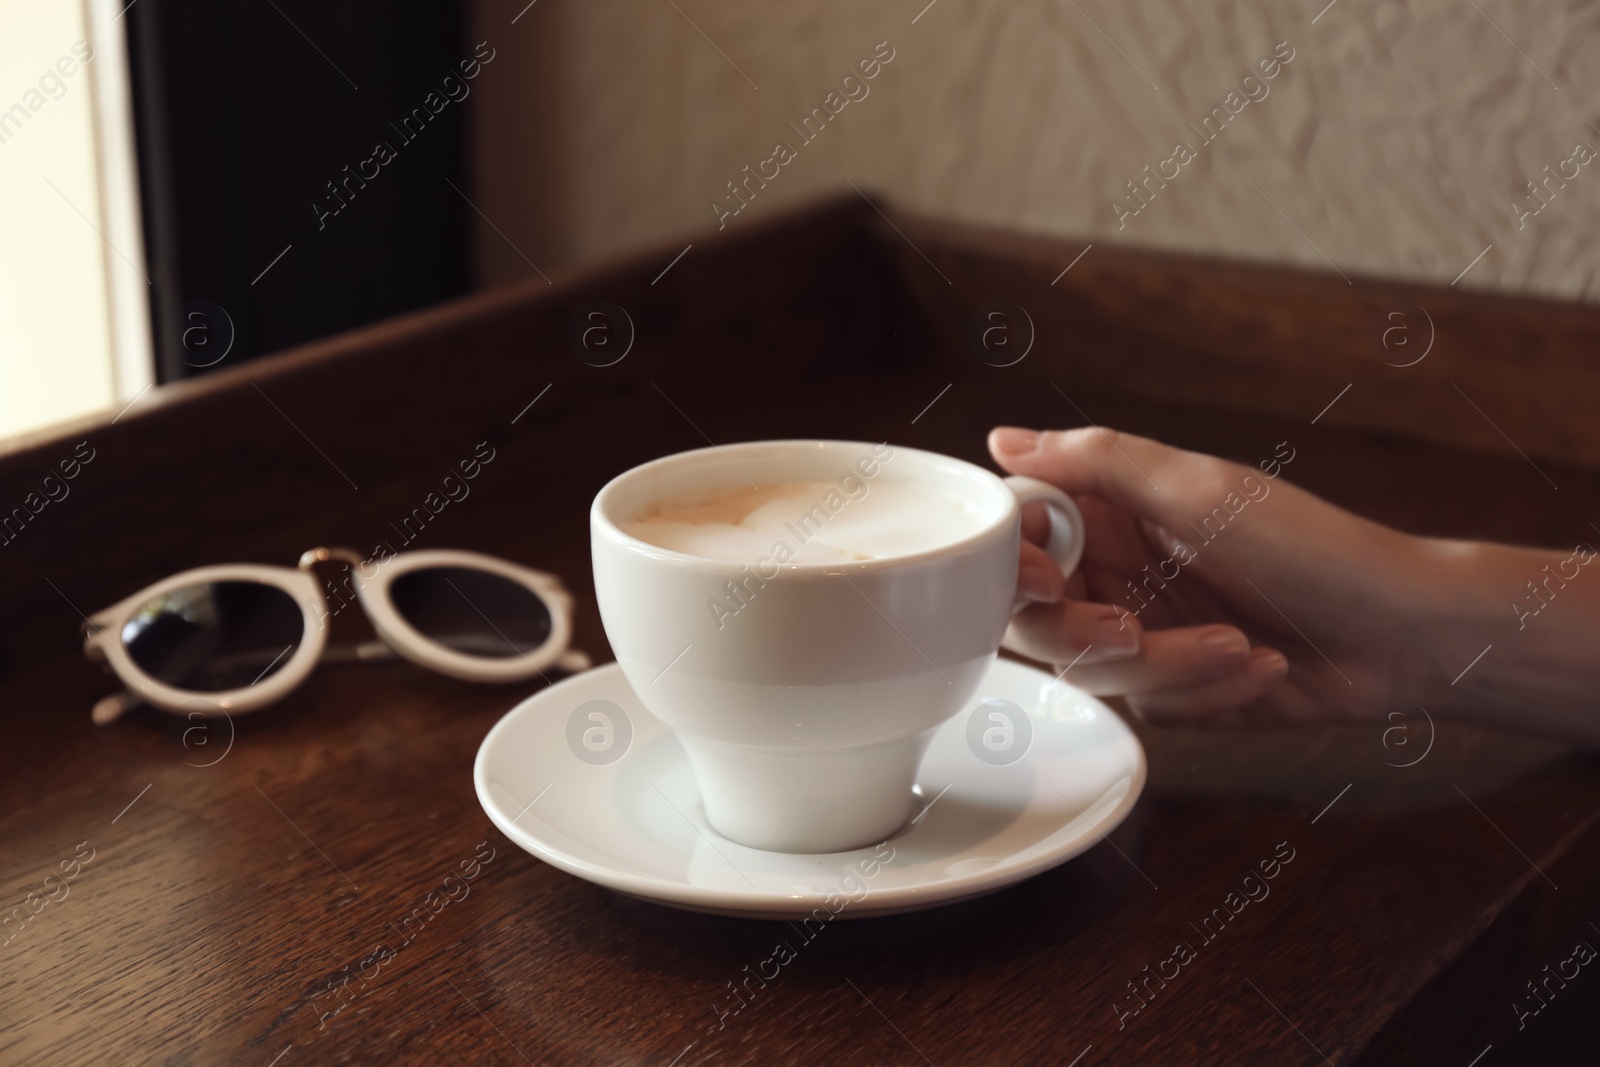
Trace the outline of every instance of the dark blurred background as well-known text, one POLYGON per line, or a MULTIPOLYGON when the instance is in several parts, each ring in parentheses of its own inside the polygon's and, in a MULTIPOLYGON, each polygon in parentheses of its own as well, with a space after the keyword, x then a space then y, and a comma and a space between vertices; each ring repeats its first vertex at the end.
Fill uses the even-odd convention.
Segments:
POLYGON ((465 107, 474 83, 462 77, 461 61, 471 59, 464 5, 454 0, 341 0, 256 0, 240 4, 187 0, 141 0, 126 11, 158 381, 171 382, 463 294, 474 285, 468 247, 465 107))

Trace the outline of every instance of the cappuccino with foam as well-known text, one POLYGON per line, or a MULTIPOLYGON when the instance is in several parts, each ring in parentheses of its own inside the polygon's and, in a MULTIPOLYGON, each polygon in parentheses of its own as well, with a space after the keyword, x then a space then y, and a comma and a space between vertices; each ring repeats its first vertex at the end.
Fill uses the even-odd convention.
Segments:
POLYGON ((650 544, 692 556, 735 562, 824 563, 891 558, 924 552, 968 537, 993 520, 970 501, 950 491, 914 482, 846 477, 838 483, 795 481, 753 487, 749 485, 653 502, 632 520, 618 523, 627 534, 650 544))

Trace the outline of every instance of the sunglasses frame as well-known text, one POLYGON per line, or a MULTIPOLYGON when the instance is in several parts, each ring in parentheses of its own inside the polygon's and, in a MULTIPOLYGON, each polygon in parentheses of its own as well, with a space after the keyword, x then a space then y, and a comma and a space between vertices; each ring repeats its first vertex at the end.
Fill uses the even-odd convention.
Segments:
POLYGON ((217 715, 253 711, 281 699, 305 681, 327 650, 328 600, 317 577, 309 570, 314 563, 335 559, 351 564, 348 582, 383 644, 400 656, 450 677, 479 682, 516 682, 539 674, 560 660, 570 645, 572 630, 572 599, 554 575, 471 551, 438 549, 398 553, 376 563, 376 574, 365 576, 367 562, 355 550, 319 547, 303 554, 298 569, 248 563, 211 565, 174 574, 88 617, 83 626, 85 655, 91 660, 106 662, 131 693, 141 701, 169 711, 217 715), (199 584, 226 581, 255 582, 287 593, 301 610, 304 626, 299 645, 282 667, 253 685, 213 692, 184 690, 154 679, 131 659, 122 636, 126 625, 151 599, 199 584), (521 585, 540 599, 552 619, 549 636, 537 649, 511 657, 487 657, 458 652, 421 633, 398 611, 388 591, 395 580, 414 571, 453 566, 484 571, 521 585))

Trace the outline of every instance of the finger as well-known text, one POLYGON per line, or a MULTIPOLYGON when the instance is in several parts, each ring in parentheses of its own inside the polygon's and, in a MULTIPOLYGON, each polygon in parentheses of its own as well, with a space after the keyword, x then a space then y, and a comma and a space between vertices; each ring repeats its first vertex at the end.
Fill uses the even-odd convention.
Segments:
POLYGON ((1094 426, 1072 430, 1043 432, 1002 426, 991 432, 988 444, 997 463, 1008 472, 1042 479, 1074 495, 1096 495, 1137 515, 1176 522, 1183 502, 1198 492, 1204 500, 1222 496, 1231 474, 1236 481, 1235 465, 1211 456, 1184 451, 1149 439, 1094 426))
POLYGON ((1051 555, 1038 545, 1023 541, 1020 547, 1018 578, 1018 593, 1022 599, 1033 602, 1054 604, 1060 602, 1065 594, 1066 581, 1059 564, 1051 555))
POLYGON ((1022 536, 1025 541, 1042 546, 1047 544, 1051 526, 1050 516, 1044 501, 1033 501, 1023 506, 1021 514, 1022 522, 1022 536))
POLYGON ((1245 665, 1224 676, 1196 684, 1129 696, 1129 705, 1138 715, 1154 725, 1165 726, 1247 726, 1253 723, 1238 709, 1267 695, 1280 685, 1288 672, 1288 663, 1283 654, 1273 649, 1259 648, 1252 650, 1245 665))
POLYGON ((1086 663, 1073 671, 1068 680, 1080 688, 1097 695, 1137 695, 1207 683, 1243 670, 1250 661, 1252 654, 1247 636, 1233 626, 1213 625, 1201 627, 1145 631, 1137 656, 1104 662, 1086 663))
POLYGON ((1135 656, 1139 651, 1143 632, 1133 615, 1109 605, 1065 599, 1058 603, 1035 604, 1014 615, 1005 639, 1005 647, 1034 659, 1055 663, 1093 662, 1119 656, 1135 656))

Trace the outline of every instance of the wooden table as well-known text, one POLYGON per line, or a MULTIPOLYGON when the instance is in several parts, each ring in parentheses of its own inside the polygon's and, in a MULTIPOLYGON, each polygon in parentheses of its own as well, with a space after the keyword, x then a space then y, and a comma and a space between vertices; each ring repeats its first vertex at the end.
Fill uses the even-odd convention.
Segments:
MULTIPOLYGON (((21 503, 80 441, 94 452, 63 498, 30 515, 0 548, 0 887, 13 918, 0 957, 0 1063, 261 1064, 407 1062, 614 1064, 1479 1064, 1593 1062, 1600 978, 1581 972, 1520 1028, 1513 1007, 1582 940, 1600 946, 1597 762, 1553 744, 1416 719, 1361 730, 1235 735, 1139 730, 1151 760, 1147 792, 1110 844, 1004 893, 927 913, 833 925, 724 1026, 712 1009, 787 928, 690 914, 624 898, 536 862, 492 829, 471 790, 470 763, 489 726, 536 686, 470 686, 403 664, 327 667, 281 705, 206 730, 149 710, 95 729, 87 710, 112 684, 78 655, 78 618, 170 573, 215 561, 292 562, 313 544, 375 545, 482 441, 496 452, 469 495, 429 521, 416 546, 478 548, 560 573, 577 596, 577 644, 609 659, 589 580, 585 506, 602 481, 640 460, 706 443, 789 435, 888 439, 981 461, 988 426, 1106 424, 1251 461, 1287 440, 1298 450, 1291 478, 1345 505, 1407 529, 1560 544, 1578 539, 1600 483, 1595 310, 1098 247, 1060 276, 1082 242, 978 232, 897 215, 898 231, 857 199, 705 239, 653 284, 680 246, 478 297, 174 388, 170 395, 0 457, 0 507, 21 503), (1196 929, 1262 860, 1288 855, 1265 898, 1245 905, 1211 941, 1196 929), (629 327, 609 308, 612 349, 571 347, 568 326, 597 300, 624 308, 635 338, 625 359, 603 367, 629 327), (1031 322, 1036 344, 1022 362, 969 343, 969 324, 996 300, 1018 345, 1031 322), (465 862, 479 864, 468 895, 447 903, 404 944, 396 926, 465 862), (1414 331, 1412 349, 1384 348, 1383 332, 1399 321, 1414 331)), ((361 621, 343 613, 333 639, 360 636, 361 621)))

